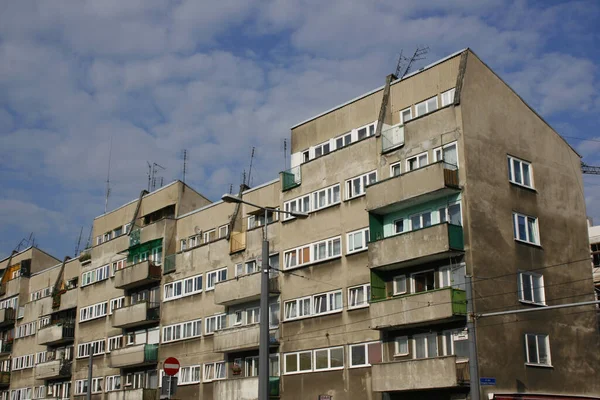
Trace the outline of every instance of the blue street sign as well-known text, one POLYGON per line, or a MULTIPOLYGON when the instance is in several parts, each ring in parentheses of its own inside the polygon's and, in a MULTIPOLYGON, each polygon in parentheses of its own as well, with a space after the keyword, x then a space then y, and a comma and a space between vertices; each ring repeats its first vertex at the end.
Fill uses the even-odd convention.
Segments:
POLYGON ((484 377, 480 378, 480 385, 483 386, 495 386, 496 384, 496 378, 493 378, 484 377))

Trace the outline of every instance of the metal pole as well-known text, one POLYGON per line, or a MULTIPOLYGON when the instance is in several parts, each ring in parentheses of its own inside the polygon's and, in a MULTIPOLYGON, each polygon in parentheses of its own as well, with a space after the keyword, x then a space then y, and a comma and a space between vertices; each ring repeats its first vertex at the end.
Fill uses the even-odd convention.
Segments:
POLYGON ((469 355, 470 388, 470 400, 479 400, 480 398, 479 378, 478 369, 477 354, 476 341, 475 320, 474 309, 473 305, 472 282, 470 274, 465 276, 467 303, 467 325, 468 333, 469 355))
POLYGON ((169 375, 169 382, 168 386, 167 399, 169 399, 171 398, 172 382, 172 377, 173 376, 169 375))
POLYGON ((264 209, 265 214, 264 227, 264 236, 262 250, 261 279, 260 312, 259 369, 259 381, 258 400, 268 400, 269 394, 269 314, 268 310, 269 292, 269 245, 267 233, 268 210, 264 209))
POLYGON ((91 400, 92 385, 93 369, 93 346, 94 345, 90 344, 90 348, 88 370, 88 389, 86 394, 86 398, 87 400, 91 400))

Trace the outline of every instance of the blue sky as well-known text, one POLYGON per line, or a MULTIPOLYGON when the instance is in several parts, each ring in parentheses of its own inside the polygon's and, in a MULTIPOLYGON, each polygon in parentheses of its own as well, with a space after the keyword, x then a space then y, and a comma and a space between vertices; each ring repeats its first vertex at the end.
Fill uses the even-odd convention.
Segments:
MULTIPOLYGON (((600 1, 547 1, 417 0, 349 1, 345 0, 197 1, 120 0, 43 2, 22 0, 0 4, 0 249, 0 256, 4 256, 33 231, 40 246, 60 258, 73 254, 81 226, 86 240, 93 218, 104 211, 104 192, 111 135, 113 139, 109 209, 133 199, 147 184, 147 160, 165 166, 164 182, 181 177, 183 148, 189 153, 187 182, 213 200, 240 183, 242 171, 248 167, 252 146, 257 147, 252 178, 254 185, 273 179, 284 166, 282 139, 289 138, 291 125, 383 84, 387 74, 393 72, 399 51, 410 52, 418 45, 429 45, 428 63, 466 47, 470 47, 554 126, 584 157, 586 163, 600 165, 600 114, 599 77, 600 51, 600 1)), ((584 180, 588 214, 600 222, 600 176, 585 176, 584 180)))

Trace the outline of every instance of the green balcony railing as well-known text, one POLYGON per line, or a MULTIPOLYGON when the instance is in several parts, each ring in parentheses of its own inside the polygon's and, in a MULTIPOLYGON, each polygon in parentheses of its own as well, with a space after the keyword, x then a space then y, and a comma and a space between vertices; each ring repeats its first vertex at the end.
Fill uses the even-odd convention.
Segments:
POLYGON ((269 377, 269 396, 273 396, 276 397, 280 396, 280 377, 276 376, 273 376, 269 377))
POLYGON ((144 348, 144 361, 147 362, 157 362, 158 358, 158 344, 146 344, 144 348))
POLYGON ((299 165, 295 167, 290 169, 286 171, 280 172, 282 187, 282 191, 289 190, 298 186, 301 184, 301 169, 299 165))
POLYGON ((139 228, 131 231, 131 233, 129 237, 129 247, 132 247, 140 244, 140 242, 141 232, 139 228))

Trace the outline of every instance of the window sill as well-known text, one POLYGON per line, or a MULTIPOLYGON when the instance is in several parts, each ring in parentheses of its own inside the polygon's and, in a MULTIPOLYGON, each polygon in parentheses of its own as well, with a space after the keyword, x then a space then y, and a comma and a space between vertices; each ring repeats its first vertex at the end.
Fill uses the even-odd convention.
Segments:
POLYGON ((534 306, 542 308, 547 307, 548 305, 544 303, 539 303, 523 300, 519 300, 519 303, 524 304, 522 305, 534 306))
POLYGON ((509 183, 513 186, 518 187, 530 192, 538 194, 537 193, 539 192, 533 187, 531 187, 512 181, 509 180, 509 183))
MULTIPOLYGON (((313 210, 307 213, 310 217, 312 214, 317 213, 321 211, 326 210, 339 205, 341 204, 341 201, 338 201, 329 205, 313 210)), ((291 217, 287 218, 282 218, 280 222, 285 223, 293 221, 297 219, 296 217, 291 217)))
POLYGON ((525 366, 531 367, 535 367, 544 368, 552 369, 554 368, 552 365, 548 364, 541 364, 527 363, 526 361, 525 366))
POLYGON ((364 305, 355 306, 351 307, 349 305, 348 310, 349 311, 354 310, 365 309, 369 308, 370 304, 368 303, 364 305))
POLYGON ((322 260, 315 261, 313 262, 300 265, 286 268, 284 266, 283 271, 283 272, 302 268, 316 265, 328 262, 333 260, 340 259, 341 259, 342 255, 340 253, 340 255, 329 258, 322 260))
POLYGON ((289 319, 285 319, 282 321, 283 323, 290 322, 298 321, 307 319, 314 318, 331 315, 338 314, 342 312, 343 308, 342 309, 313 315, 298 317, 291 318, 289 319))
POLYGON ((346 256, 354 255, 355 254, 362 253, 368 250, 368 247, 366 247, 363 249, 352 251, 350 253, 350 251, 346 253, 346 256))
MULTIPOLYGON (((366 190, 365 193, 360 194, 349 198, 347 198, 343 201, 345 202, 349 202, 356 199, 361 198, 366 196, 366 190)), ((368 186, 370 186, 369 184, 368 186)))
POLYGON ((541 245, 542 244, 533 243, 529 242, 516 238, 514 238, 514 241, 521 244, 530 246, 536 248, 543 249, 541 245))

